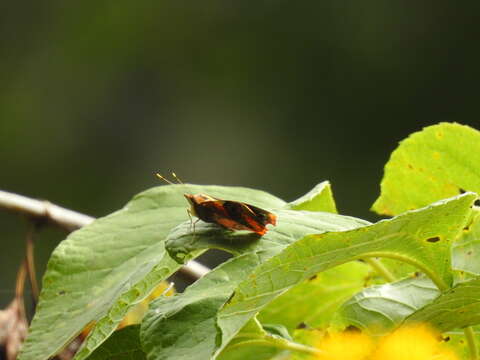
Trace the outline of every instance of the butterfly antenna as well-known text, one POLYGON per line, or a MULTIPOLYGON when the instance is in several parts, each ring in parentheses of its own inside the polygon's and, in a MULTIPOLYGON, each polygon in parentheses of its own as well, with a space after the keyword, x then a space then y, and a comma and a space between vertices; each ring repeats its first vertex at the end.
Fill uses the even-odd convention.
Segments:
POLYGON ((174 183, 169 180, 158 173, 156 173, 156 176, 160 179, 164 181, 169 184, 173 185, 174 183))
POLYGON ((172 175, 175 180, 180 184, 184 184, 183 181, 181 181, 177 175, 173 172, 171 172, 172 175))

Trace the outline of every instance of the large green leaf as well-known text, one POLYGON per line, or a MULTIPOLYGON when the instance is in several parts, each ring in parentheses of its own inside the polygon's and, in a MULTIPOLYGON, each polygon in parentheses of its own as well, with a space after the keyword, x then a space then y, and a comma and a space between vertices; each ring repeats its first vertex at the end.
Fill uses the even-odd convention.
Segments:
POLYGON ((436 299, 432 303, 427 305, 407 318, 408 321, 413 321, 428 322, 441 331, 446 331, 478 324, 480 324, 480 277, 458 284, 444 293, 436 299))
POLYGON ((339 311, 346 324, 358 327, 374 333, 381 333, 390 330, 403 322, 405 318, 427 305, 439 296, 440 292, 435 285, 429 278, 423 277, 419 278, 408 278, 395 283, 379 285, 370 287, 360 292, 344 303, 339 311))
POLYGON ((450 270, 450 244, 464 226, 470 215, 470 209, 477 195, 468 193, 455 198, 439 202, 423 209, 406 213, 390 220, 385 220, 375 224, 344 232, 333 232, 308 236, 296 242, 258 267, 247 279, 240 283, 230 301, 222 308, 217 317, 217 324, 221 337, 217 342, 217 351, 221 351, 249 319, 277 297, 295 285, 319 272, 348 261, 362 257, 375 256, 394 257, 416 264, 435 279, 437 285, 445 289, 453 280, 450 270))
POLYGON ((77 358, 84 358, 112 333, 129 309, 144 298, 161 281, 179 268, 179 264, 169 257, 164 248, 164 239, 171 229, 188 218, 186 211, 187 203, 183 197, 183 193, 198 193, 203 192, 221 198, 243 201, 267 208, 283 207, 285 202, 264 192, 244 188, 188 185, 170 185, 151 189, 138 195, 122 209, 87 226, 73 233, 55 249, 48 264, 36 313, 20 356, 21 360, 44 360, 54 355, 92 321, 98 322, 77 358))
POLYGON ((416 209, 438 200, 450 197, 465 191, 471 191, 480 193, 480 132, 469 127, 453 123, 442 123, 437 125, 426 127, 421 131, 413 134, 401 142, 399 146, 392 154, 385 167, 385 173, 381 185, 381 194, 372 207, 377 213, 389 215, 396 215, 407 210, 416 209))
POLYGON ((277 225, 269 230, 266 235, 259 237, 254 234, 227 231, 215 226, 199 223, 193 235, 188 222, 181 225, 171 232, 168 242, 169 250, 177 257, 181 258, 190 252, 209 247, 222 248, 233 253, 237 256, 224 263, 186 289, 185 293, 169 298, 164 298, 153 303, 142 324, 141 337, 143 345, 149 359, 209 359, 217 347, 218 340, 216 315, 219 310, 228 300, 239 283, 249 276, 254 269, 290 244, 308 234, 329 231, 339 231, 363 226, 368 223, 357 219, 328 213, 285 210, 274 211, 278 217, 277 225))
POLYGON ((139 336, 140 325, 133 325, 114 332, 106 341, 89 356, 88 360, 147 360, 145 353, 142 351, 139 336))

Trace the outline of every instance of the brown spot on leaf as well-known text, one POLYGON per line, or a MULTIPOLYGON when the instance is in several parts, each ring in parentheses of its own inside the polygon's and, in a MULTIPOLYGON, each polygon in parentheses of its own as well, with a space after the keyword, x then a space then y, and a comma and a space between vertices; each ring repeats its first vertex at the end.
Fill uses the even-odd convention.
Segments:
POLYGON ((296 327, 296 329, 304 329, 308 327, 306 323, 303 322, 299 323, 296 327))
POLYGON ((307 280, 311 281, 315 280, 317 277, 316 273, 315 275, 312 276, 307 280))
POLYGON ((437 236, 437 237, 428 238, 426 241, 431 243, 435 243, 439 241, 440 241, 440 237, 437 236))
POLYGON ((348 325, 350 326, 346 327, 345 331, 352 332, 361 332, 361 330, 353 325, 348 325))

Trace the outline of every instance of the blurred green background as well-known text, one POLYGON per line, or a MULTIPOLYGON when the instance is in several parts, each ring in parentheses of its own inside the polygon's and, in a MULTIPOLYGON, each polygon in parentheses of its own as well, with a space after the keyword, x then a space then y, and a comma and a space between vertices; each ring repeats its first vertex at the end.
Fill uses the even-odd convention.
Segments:
MULTIPOLYGON (((93 216, 103 216, 118 209, 136 193, 160 183, 152 173, 175 171, 185 182, 210 184, 239 185, 263 189, 291 201, 325 179, 331 180, 340 213, 376 220, 369 208, 378 194, 384 165, 398 141, 428 125, 443 121, 455 121, 479 128, 480 110, 478 96, 480 54, 478 25, 480 2, 255 1, 221 1, 191 2, 102 0, 74 2, 22 0, 0 4, 0 189, 47 200, 93 216)), ((17 216, 0 211, 2 250, 0 265, 0 297, 4 306, 13 289, 15 272, 23 256, 26 222, 17 216)), ((65 233, 52 229, 41 232, 37 240, 38 268, 43 272, 48 255, 65 233)))

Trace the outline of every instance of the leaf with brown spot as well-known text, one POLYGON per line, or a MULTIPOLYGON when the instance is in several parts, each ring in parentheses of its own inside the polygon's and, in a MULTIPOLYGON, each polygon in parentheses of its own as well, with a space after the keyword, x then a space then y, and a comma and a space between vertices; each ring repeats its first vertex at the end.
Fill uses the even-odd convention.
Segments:
POLYGON ((372 210, 380 214, 391 215, 396 215, 410 209, 417 209, 438 200, 454 196, 469 191, 480 193, 480 132, 470 127, 454 123, 441 123, 437 125, 427 127, 403 140, 393 153, 385 166, 384 175, 381 184, 381 194, 372 206, 372 210), (441 133, 441 138, 437 135, 441 133))

